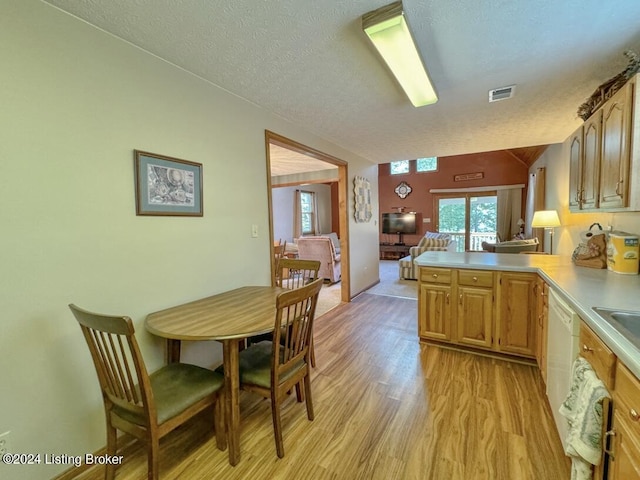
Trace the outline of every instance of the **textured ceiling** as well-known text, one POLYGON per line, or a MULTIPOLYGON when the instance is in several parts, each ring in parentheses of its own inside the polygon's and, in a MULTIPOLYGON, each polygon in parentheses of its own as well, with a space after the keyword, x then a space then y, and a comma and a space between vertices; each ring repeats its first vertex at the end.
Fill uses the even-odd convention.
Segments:
POLYGON ((372 49, 360 28, 361 15, 391 2, 387 0, 325 0, 317 1, 283 0, 48 0, 47 2, 164 59, 376 163, 427 156, 443 156, 560 143, 580 124, 575 110, 603 82, 623 70, 628 63, 622 52, 627 49, 640 50, 640 0, 560 0, 404 0, 405 11, 439 97, 438 104, 414 109, 372 49), (515 98, 488 104, 488 89, 517 84, 515 98))

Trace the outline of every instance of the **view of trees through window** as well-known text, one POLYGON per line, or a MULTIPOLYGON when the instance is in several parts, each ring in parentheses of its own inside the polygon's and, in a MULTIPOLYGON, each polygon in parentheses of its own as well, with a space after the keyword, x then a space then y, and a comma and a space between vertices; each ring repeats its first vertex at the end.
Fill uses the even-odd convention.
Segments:
MULTIPOLYGON (((416 172, 424 172, 437 171, 438 157, 425 157, 416 159, 416 172)), ((401 160, 399 161, 390 162, 390 172, 392 175, 401 174, 406 174, 410 172, 410 160, 401 160)))
POLYGON ((497 222, 497 198, 495 194, 476 196, 468 195, 445 197, 438 198, 438 231, 449 233, 457 240, 458 251, 471 250, 481 250, 482 241, 492 242, 496 240, 497 222))
POLYGON ((300 206, 301 216, 302 234, 314 234, 315 232, 313 227, 314 223, 313 219, 314 211, 314 196, 313 192, 300 191, 300 206))
POLYGON ((418 158, 416 161, 416 172, 422 172, 437 171, 438 161, 437 157, 426 157, 424 158, 418 158))
POLYGON ((409 173, 409 160, 402 160, 400 161, 391 162, 390 165, 390 172, 392 175, 399 174, 404 174, 409 173))

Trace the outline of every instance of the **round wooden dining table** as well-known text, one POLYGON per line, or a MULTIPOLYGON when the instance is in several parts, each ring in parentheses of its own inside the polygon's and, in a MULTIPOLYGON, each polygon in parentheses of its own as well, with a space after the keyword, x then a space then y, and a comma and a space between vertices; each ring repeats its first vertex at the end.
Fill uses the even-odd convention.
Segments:
POLYGON ((145 327, 150 333, 166 339, 166 352, 167 362, 176 362, 180 360, 181 341, 217 340, 223 344, 223 360, 225 384, 225 414, 227 425, 230 465, 236 465, 240 460, 239 437, 240 416, 239 399, 239 369, 238 362, 239 346, 246 338, 270 332, 274 329, 277 296, 285 290, 279 287, 257 286, 246 286, 149 314, 145 321, 145 327))

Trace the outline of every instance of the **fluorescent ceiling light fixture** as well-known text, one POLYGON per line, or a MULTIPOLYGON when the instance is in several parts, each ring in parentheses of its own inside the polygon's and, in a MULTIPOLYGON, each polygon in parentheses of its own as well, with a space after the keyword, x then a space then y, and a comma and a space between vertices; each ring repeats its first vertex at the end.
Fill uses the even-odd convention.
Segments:
POLYGON ((396 2, 367 13, 362 16, 362 28, 380 54, 383 58, 414 106, 418 107, 436 103, 438 99, 411 34, 403 12, 402 2, 396 2))

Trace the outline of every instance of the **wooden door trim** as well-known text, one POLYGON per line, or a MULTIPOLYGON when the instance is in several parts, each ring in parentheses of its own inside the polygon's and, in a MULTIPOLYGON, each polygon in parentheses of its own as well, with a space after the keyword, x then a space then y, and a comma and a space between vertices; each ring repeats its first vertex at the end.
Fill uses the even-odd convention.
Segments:
POLYGON ((270 145, 276 145, 320 160, 338 167, 338 209, 341 251, 341 302, 349 302, 351 297, 350 280, 349 229, 348 214, 348 186, 347 182, 348 174, 348 163, 338 158, 271 131, 265 129, 265 142, 269 222, 272 278, 275 273, 275 267, 273 247, 274 243, 273 218, 270 145))

